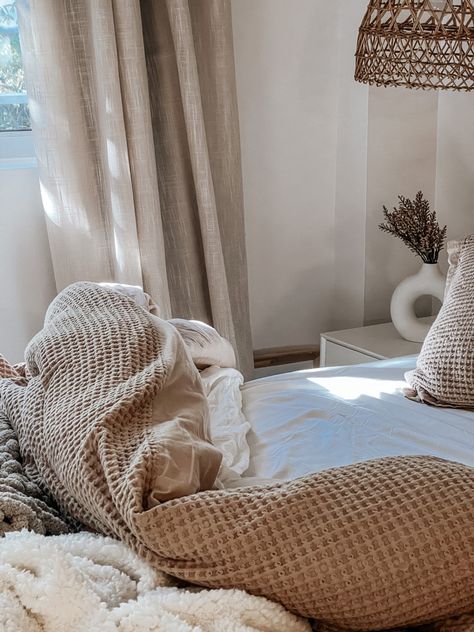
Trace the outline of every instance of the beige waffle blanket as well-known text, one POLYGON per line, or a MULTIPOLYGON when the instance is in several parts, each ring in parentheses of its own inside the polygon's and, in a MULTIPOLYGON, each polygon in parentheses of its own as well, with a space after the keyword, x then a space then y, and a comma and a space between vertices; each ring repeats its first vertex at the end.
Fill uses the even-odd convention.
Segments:
POLYGON ((73 285, 61 293, 48 310, 44 330, 30 343, 26 354, 28 381, 26 386, 6 380, 0 383, 0 398, 17 431, 30 476, 47 485, 62 508, 94 530, 123 539, 154 566, 177 577, 209 587, 237 588, 278 601, 294 612, 346 629, 374 630, 426 623, 471 612, 474 602, 474 474, 469 467, 428 457, 389 458, 326 471, 291 482, 267 486, 211 491, 221 457, 207 441, 205 402, 197 373, 176 330, 145 311, 128 298, 109 289, 86 283, 73 285))

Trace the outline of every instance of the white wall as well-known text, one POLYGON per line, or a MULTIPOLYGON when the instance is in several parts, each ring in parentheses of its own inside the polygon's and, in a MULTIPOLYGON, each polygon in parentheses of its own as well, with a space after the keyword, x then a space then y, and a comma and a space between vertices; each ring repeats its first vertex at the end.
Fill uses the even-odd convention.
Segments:
POLYGON ((233 3, 233 19, 241 130, 250 294, 254 343, 255 347, 265 347, 280 339, 284 331, 286 344, 315 339, 319 331, 330 324, 328 305, 330 301, 334 277, 332 262, 334 257, 333 245, 337 122, 338 60, 324 52, 333 47, 333 38, 337 28, 337 5, 325 2, 326 28, 319 31, 316 38, 314 25, 319 23, 321 2, 298 0, 298 10, 290 10, 290 0, 239 0, 233 3))
POLYGON ((37 169, 24 169, 8 170, 2 169, 0 173, 0 250, 1 254, 0 279, 0 352, 12 362, 22 361, 24 347, 33 335, 41 328, 45 311, 49 303, 55 294, 55 286, 39 189, 37 169))
POLYGON ((235 54, 241 130, 252 327, 255 347, 317 342, 321 331, 389 320, 389 299, 397 283, 420 265, 399 241, 378 231, 377 225, 382 219, 382 205, 394 206, 399 193, 411 198, 421 188, 448 225, 449 237, 457 237, 474 231, 474 120, 473 114, 474 95, 377 88, 360 85, 353 80, 355 47, 358 26, 367 5, 367 0, 334 0, 330 3, 316 0, 232 0, 235 54))
POLYGON ((365 296, 364 319, 367 324, 389 320, 388 308, 393 289, 402 278, 415 271, 419 265, 418 261, 400 241, 380 231, 377 226, 383 218, 381 211, 384 204, 389 208, 397 205, 399 193, 412 199, 420 189, 430 201, 434 201, 435 191, 437 119, 437 92, 427 92, 396 88, 371 88, 369 92, 368 119, 367 185, 367 202, 365 222, 365 296))
POLYGON ((450 238, 457 239, 468 233, 474 233, 474 93, 443 93, 439 95, 438 108, 437 162, 436 171, 436 205, 439 210, 440 219, 448 225, 450 238))
MULTIPOLYGON (((336 329, 360 326, 364 318, 365 266, 366 233, 365 222, 367 195, 368 118, 367 114, 369 93, 367 87, 354 81, 354 55, 357 38, 357 30, 353 26, 360 18, 364 2, 360 0, 354 0, 345 3, 343 12, 339 4, 338 23, 338 38, 333 38, 334 54, 339 58, 339 90, 333 107, 337 112, 337 159, 335 175, 336 198, 334 209, 326 209, 326 213, 334 212, 335 220, 335 228, 333 238, 335 282, 328 329, 336 329)), ((324 10, 323 2, 320 9, 324 10)))

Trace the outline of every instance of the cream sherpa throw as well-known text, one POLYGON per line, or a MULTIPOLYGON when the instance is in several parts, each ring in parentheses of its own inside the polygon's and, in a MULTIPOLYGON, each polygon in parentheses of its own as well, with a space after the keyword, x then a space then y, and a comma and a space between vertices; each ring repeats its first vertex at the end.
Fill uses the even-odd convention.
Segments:
POLYGON ((155 571, 135 555, 124 545, 114 540, 86 533, 47 537, 24 531, 8 534, 0 543, 0 631, 5 632, 232 632, 309 632, 309 624, 284 610, 279 604, 235 590, 213 590, 191 591, 174 586, 165 575, 155 571))
POLYGON ((293 611, 350 630, 376 630, 424 623, 470 612, 474 603, 474 471, 467 466, 427 457, 389 458, 333 469, 287 483, 210 492, 221 459, 207 442, 206 405, 198 375, 177 331, 147 312, 125 296, 86 282, 68 287, 49 306, 44 329, 29 345, 26 356, 29 381, 25 387, 6 380, 0 383, 0 397, 16 429, 31 473, 50 488, 61 507, 95 530, 121 538, 158 569, 207 587, 238 588, 276 601, 293 611))

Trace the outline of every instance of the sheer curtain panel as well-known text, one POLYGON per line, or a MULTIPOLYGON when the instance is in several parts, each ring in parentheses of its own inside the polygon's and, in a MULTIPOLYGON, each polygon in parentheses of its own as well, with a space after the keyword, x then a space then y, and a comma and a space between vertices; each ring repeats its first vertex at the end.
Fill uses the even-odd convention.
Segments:
POLYGON ((18 0, 18 8, 31 115, 40 173, 41 188, 58 291, 76 280, 111 281, 141 285, 158 301, 162 317, 194 318, 211 323, 235 346, 241 370, 249 377, 252 369, 238 116, 236 95, 230 0, 18 0))

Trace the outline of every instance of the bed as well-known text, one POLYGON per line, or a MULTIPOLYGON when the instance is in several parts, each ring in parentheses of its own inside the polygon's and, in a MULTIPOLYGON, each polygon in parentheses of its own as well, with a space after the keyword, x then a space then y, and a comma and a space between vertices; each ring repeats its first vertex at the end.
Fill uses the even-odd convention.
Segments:
POLYGON ((290 480, 318 471, 387 456, 430 455, 474 466, 474 411, 429 406, 411 400, 404 396, 406 385, 404 374, 416 366, 416 355, 344 367, 335 367, 291 372, 245 382, 236 369, 213 367, 202 370, 201 377, 209 403, 212 441, 224 454, 220 483, 223 488, 277 480, 290 480))
POLYGON ((243 475, 247 476, 288 480, 316 471, 384 456, 428 454, 474 466, 474 413, 464 410, 431 407, 407 399, 401 390, 406 386, 403 373, 415 367, 416 356, 407 357, 352 366, 293 372, 247 382, 242 388, 243 411, 251 427, 247 437, 250 448, 249 466, 243 475))
MULTIPOLYGON (((46 525, 35 534, 15 531, 0 541, 0 588, 9 600, 1 607, 19 620, 30 615, 31 603, 46 622, 41 629, 54 631, 59 613, 69 623, 70 613, 56 606, 56 595, 62 595, 62 573, 74 575, 74 599, 86 585, 91 605, 100 598, 105 604, 100 616, 111 622, 136 617, 130 631, 156 629, 142 624, 145 613, 178 616, 183 626, 211 617, 213 629, 230 629, 226 616, 236 630, 249 629, 248 613, 263 615, 250 629, 290 630, 309 630, 308 623, 289 614, 278 603, 294 613, 346 629, 382 629, 468 614, 472 606, 472 570, 465 564, 474 489, 470 468, 473 464, 473 412, 434 408, 404 398, 404 374, 416 364, 412 357, 355 366, 294 372, 246 382, 234 367, 230 344, 192 321, 166 323, 115 291, 80 282, 63 291, 49 309, 44 330, 29 344, 27 370, 4 365, 1 397, 6 420, 17 433, 27 475, 53 494, 63 517, 72 516, 95 533, 51 537, 46 525), (209 588, 185 608, 181 590, 167 581, 163 573, 209 588), (197 489, 158 498, 169 478, 174 485, 182 479, 197 489), (145 582, 140 581, 143 559, 157 572, 145 582), (102 581, 96 567, 106 568, 111 577, 102 581), (25 567, 32 570, 28 584, 22 585, 25 567), (216 598, 222 606, 219 622, 213 603, 216 598), (168 465, 182 477, 170 479, 168 465), (269 601, 249 603, 248 599, 267 597, 269 601), (38 388, 37 371, 47 387, 38 388), (431 455, 451 462, 411 455, 431 455), (232 595, 239 601, 231 613, 232 595), (83 338, 95 344, 77 345, 83 338), (444 573, 432 572, 442 564, 444 573), (31 598, 40 591, 42 600, 31 598), (208 474, 213 481, 201 483, 208 474)), ((5 514, 6 532, 12 520, 5 514)), ((19 461, 11 466, 21 474, 19 461)))

